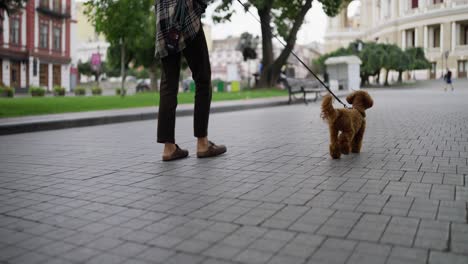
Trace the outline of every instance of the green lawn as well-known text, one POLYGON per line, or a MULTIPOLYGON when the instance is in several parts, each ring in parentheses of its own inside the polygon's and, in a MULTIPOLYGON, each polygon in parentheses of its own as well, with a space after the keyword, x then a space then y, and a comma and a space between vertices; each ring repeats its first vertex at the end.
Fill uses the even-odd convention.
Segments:
MULTIPOLYGON (((0 98, 0 118, 47 114, 52 114, 74 112, 79 112, 100 110, 119 109, 139 107, 155 106, 159 105, 159 94, 155 93, 143 93, 122 98, 118 96, 67 97, 19 98, 0 98)), ((260 90, 243 91, 238 93, 213 93, 213 101, 238 100, 257 98, 264 98, 287 95, 287 91, 275 89, 262 89, 260 90)), ((178 97, 179 104, 194 103, 194 93, 180 93, 178 97)))

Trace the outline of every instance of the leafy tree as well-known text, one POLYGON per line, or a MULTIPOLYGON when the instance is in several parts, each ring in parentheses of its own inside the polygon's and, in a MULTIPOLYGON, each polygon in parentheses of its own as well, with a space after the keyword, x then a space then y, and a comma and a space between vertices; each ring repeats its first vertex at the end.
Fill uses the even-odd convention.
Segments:
POLYGON ((91 76, 93 74, 92 71, 90 62, 84 62, 86 63, 78 62, 77 69, 78 67, 78 72, 83 75, 87 76, 91 76))
POLYGON ((430 62, 426 59, 425 54, 423 48, 417 47, 413 47, 415 48, 409 48, 405 50, 406 55, 407 54, 409 61, 409 66, 407 70, 411 70, 409 71, 416 70, 427 69, 431 67, 431 66, 430 62))
POLYGON ((381 46, 375 43, 371 42, 366 42, 368 43, 364 43, 362 50, 359 52, 359 56, 362 62, 362 64, 360 68, 361 86, 364 86, 369 83, 369 77, 374 76, 379 74, 383 66, 383 61, 382 59, 385 52, 381 46))
MULTIPOLYGON (((262 60, 263 68, 260 81, 258 86, 271 86, 275 84, 280 74, 282 66, 286 63, 289 56, 295 45, 298 32, 304 21, 306 15, 312 6, 312 0, 249 0, 246 6, 246 11, 252 8, 256 9, 261 22, 262 42, 262 60), (273 54, 273 33, 278 35, 285 41, 286 46, 275 60, 273 54), (272 22, 274 26, 272 31, 271 29, 272 22)), ((232 5, 237 0, 221 0, 221 2, 217 7, 213 19, 218 22, 229 20, 234 12, 232 5)), ((350 0, 317 0, 323 4, 323 8, 326 14, 330 16, 336 15, 342 6, 350 0)))
POLYGON ((90 62, 88 61, 89 62, 81 63, 83 62, 78 62, 78 72, 83 75, 88 76, 94 76, 96 82, 99 82, 99 77, 104 73, 106 73, 106 64, 104 63, 101 64, 101 69, 98 71, 94 70, 90 62))
POLYGON ((344 56, 350 55, 353 53, 347 48, 340 48, 334 51, 323 55, 316 59, 312 61, 313 66, 317 73, 325 73, 326 66, 325 63, 326 60, 331 57, 344 56))
POLYGON ((85 13, 93 24, 97 33, 103 33, 110 45, 110 49, 109 54, 115 59, 115 55, 120 55, 120 61, 122 81, 121 87, 124 88, 126 73, 130 62, 135 59, 135 51, 142 38, 149 38, 153 40, 153 35, 149 36, 144 34, 148 32, 149 19, 152 13, 153 0, 87 0, 85 3, 85 13))
MULTIPOLYGON (((237 46, 237 50, 238 50, 242 53, 244 61, 254 60, 257 58, 257 54, 256 50, 259 42, 258 36, 254 38, 253 35, 247 32, 244 32, 241 36, 239 42, 237 46)), ((248 77, 247 75, 248 83, 248 88, 250 88, 250 78, 251 80, 250 71, 250 64, 248 64, 248 77)))
POLYGON ((155 12, 151 12, 148 15, 148 19, 145 21, 146 25, 143 30, 140 34, 140 37, 136 39, 132 49, 134 56, 134 66, 142 66, 148 69, 148 73, 151 80, 151 90, 158 90, 158 83, 157 81, 161 74, 160 68, 161 70, 160 60, 156 60, 154 56, 155 54, 156 19, 155 12))
POLYGON ((388 79, 389 74, 391 70, 398 70, 404 67, 405 66, 400 64, 404 63, 404 61, 405 57, 406 57, 404 52, 396 45, 392 44, 380 44, 384 50, 385 52, 383 55, 383 68, 385 68, 385 77, 384 86, 389 86, 388 79))
POLYGON ((240 51, 243 55, 244 61, 246 61, 257 58, 257 54, 256 49, 258 45, 258 37, 254 38, 253 35, 247 32, 245 32, 241 34, 239 42, 236 49, 240 51))

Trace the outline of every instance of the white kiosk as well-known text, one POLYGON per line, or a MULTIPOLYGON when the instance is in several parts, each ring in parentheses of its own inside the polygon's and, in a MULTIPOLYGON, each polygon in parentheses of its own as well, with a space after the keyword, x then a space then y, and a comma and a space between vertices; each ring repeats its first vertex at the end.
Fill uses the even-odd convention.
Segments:
POLYGON ((339 57, 334 57, 328 58, 325 62, 326 70, 330 84, 330 87, 334 90, 360 90, 360 66, 362 63, 360 59, 356 56, 341 56, 339 57))

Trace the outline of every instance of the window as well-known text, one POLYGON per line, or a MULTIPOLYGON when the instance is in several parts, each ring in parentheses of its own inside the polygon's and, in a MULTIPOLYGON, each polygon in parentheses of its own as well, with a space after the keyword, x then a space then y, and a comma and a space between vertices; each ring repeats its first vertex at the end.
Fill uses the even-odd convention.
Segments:
POLYGON ((441 26, 439 25, 428 26, 428 40, 429 48, 440 48, 441 42, 441 26))
POLYGON ((413 29, 409 29, 411 30, 406 30, 406 47, 408 48, 415 47, 415 30, 413 29))
POLYGON ((62 50, 61 49, 61 28, 59 27, 54 27, 53 32, 53 50, 58 51, 62 50))
POLYGON ((43 87, 48 87, 49 79, 49 68, 48 64, 40 64, 40 82, 40 86, 43 87))
MULTIPOLYGON (((0 44, 4 43, 3 42, 3 26, 4 18, 5 14, 3 9, 1 7, 0 10, 0 44)), ((0 80, 1 82, 1 78, 0 80)))
POLYGON ((62 10, 61 9, 61 0, 53 0, 53 10, 58 11, 62 10))
POLYGON ((47 22, 45 24, 44 22, 40 24, 40 28, 39 47, 44 49, 48 48, 49 38, 49 26, 47 22))
POLYGON ((443 3, 443 0, 433 0, 433 4, 436 5, 434 4, 439 4, 443 3))
POLYGON ((467 76, 468 65, 468 61, 466 60, 459 60, 458 63, 458 77, 461 78, 466 78, 467 76))
POLYGON ((419 0, 411 0, 411 8, 416 9, 414 8, 418 8, 419 2, 419 0))
POLYGON ((435 27, 433 30, 433 46, 431 47, 436 48, 440 48, 440 27, 435 27))
POLYGON ((49 0, 40 0, 40 6, 43 7, 48 8, 49 6, 49 0))
POLYGON ((460 45, 468 45, 468 24, 460 24, 460 45))
POLYGON ((10 44, 15 45, 20 45, 20 18, 18 17, 12 17, 10 20, 10 44))

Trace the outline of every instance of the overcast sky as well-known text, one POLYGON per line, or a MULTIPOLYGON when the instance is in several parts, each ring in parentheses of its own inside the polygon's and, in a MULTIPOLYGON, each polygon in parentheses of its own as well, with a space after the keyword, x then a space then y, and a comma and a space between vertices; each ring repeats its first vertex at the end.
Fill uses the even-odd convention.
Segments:
MULTIPOLYGON (((234 6, 237 13, 232 17, 231 21, 223 24, 213 24, 211 17, 217 4, 218 1, 208 7, 204 22, 208 24, 212 25, 212 35, 213 39, 217 39, 224 38, 230 35, 237 36, 245 32, 249 32, 260 36, 260 24, 249 14, 244 12, 242 6, 235 1, 234 6)), ((323 11, 321 3, 314 1, 312 8, 308 13, 306 17, 306 20, 298 34, 298 44, 306 44, 315 41, 323 42, 325 32, 327 24, 327 17, 323 11)))
MULTIPOLYGON (((235 2, 234 6, 237 13, 232 17, 231 22, 220 24, 214 24, 211 18, 218 1, 208 7, 206 17, 202 20, 206 23, 212 25, 212 39, 220 39, 225 38, 230 35, 234 36, 238 36, 244 32, 249 32, 255 35, 260 35, 260 26, 258 22, 247 13, 245 13, 239 3, 235 2)), ((325 32, 327 24, 327 17, 323 11, 321 3, 314 1, 312 8, 307 14, 305 22, 302 26, 297 38, 299 44, 307 44, 313 41, 323 42, 325 32)), ((76 0, 79 2, 83 2, 86 0, 76 0)), ((241 1, 246 2, 246 0, 242 0, 241 1)))

